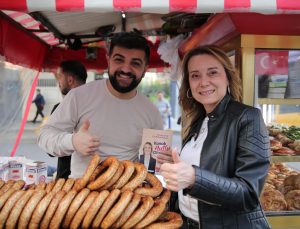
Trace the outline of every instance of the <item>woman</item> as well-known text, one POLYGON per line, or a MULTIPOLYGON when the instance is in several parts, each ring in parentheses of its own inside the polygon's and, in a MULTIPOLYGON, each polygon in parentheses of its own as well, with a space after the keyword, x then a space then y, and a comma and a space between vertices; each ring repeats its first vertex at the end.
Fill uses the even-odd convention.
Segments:
POLYGON ((179 208, 185 222, 183 228, 219 229, 224 228, 234 229, 239 228, 248 229, 270 228, 269 227, 259 202, 259 198, 269 166, 269 144, 268 133, 259 110, 255 108, 240 103, 241 95, 240 80, 226 54, 215 46, 205 46, 191 50, 185 57, 183 64, 183 77, 179 97, 179 101, 185 113, 188 123, 184 137, 180 156, 173 150, 173 156, 174 164, 165 163, 161 167, 160 172, 167 184, 167 188, 178 193, 179 208))
POLYGON ((156 160, 152 157, 152 144, 150 142, 146 142, 143 147, 143 153, 144 154, 140 155, 140 159, 139 162, 144 164, 150 173, 155 173, 156 160))

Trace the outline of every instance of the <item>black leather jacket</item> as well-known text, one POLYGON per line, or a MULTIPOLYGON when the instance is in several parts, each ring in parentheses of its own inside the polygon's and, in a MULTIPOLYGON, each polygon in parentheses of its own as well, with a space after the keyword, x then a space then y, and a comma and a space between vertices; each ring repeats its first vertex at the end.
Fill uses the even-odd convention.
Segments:
MULTIPOLYGON (((208 115, 209 119, 208 124, 208 133, 201 152, 200 167, 194 166, 196 171, 196 179, 195 183, 191 189, 185 189, 183 194, 188 194, 198 200, 199 217, 201 229, 235 229, 239 228, 244 229, 261 229, 270 228, 260 205, 259 198, 269 166, 269 142, 268 133, 259 109, 254 108, 234 101, 227 94, 214 110, 208 115)), ((187 138, 183 140, 183 145, 199 132, 203 120, 199 120, 191 130, 187 138)))

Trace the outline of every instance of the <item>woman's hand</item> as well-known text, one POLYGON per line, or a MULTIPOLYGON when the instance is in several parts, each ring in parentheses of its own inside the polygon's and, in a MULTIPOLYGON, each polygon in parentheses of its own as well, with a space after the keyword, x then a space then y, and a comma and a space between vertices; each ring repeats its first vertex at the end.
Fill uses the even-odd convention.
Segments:
POLYGON ((195 169, 190 165, 184 162, 179 156, 176 149, 172 149, 172 158, 174 162, 173 164, 169 163, 165 163, 161 165, 160 169, 160 173, 163 177, 166 183, 166 188, 173 191, 178 191, 192 186, 195 182, 195 169))
POLYGON ((172 152, 171 150, 167 152, 160 152, 160 153, 156 155, 156 161, 161 164, 168 163, 173 163, 172 152))
POLYGON ((72 142, 75 149, 75 150, 83 155, 91 155, 95 153, 98 149, 100 145, 100 139, 97 137, 90 134, 88 130, 90 125, 89 121, 87 120, 85 120, 80 128, 77 133, 73 134, 72 142))

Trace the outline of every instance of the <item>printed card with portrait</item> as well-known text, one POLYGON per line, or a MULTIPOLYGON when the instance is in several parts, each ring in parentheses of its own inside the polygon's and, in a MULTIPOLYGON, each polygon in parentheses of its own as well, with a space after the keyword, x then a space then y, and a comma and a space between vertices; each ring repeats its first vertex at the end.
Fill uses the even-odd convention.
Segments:
POLYGON ((159 174, 160 166, 160 164, 156 161, 157 155, 162 154, 168 154, 171 152, 173 131, 167 130, 145 129, 143 129, 142 143, 141 144, 139 151, 139 161, 145 165, 149 172, 157 174, 159 174))

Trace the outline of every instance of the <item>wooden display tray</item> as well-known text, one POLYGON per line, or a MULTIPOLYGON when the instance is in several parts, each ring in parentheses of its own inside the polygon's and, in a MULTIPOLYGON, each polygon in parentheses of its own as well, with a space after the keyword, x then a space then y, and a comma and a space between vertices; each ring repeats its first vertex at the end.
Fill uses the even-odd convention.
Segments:
POLYGON ((275 163, 282 162, 300 162, 300 155, 287 155, 285 156, 271 156, 271 162, 275 163))
POLYGON ((272 229, 299 229, 300 227, 300 211, 282 211, 278 212, 265 212, 268 221, 271 226, 272 229))

